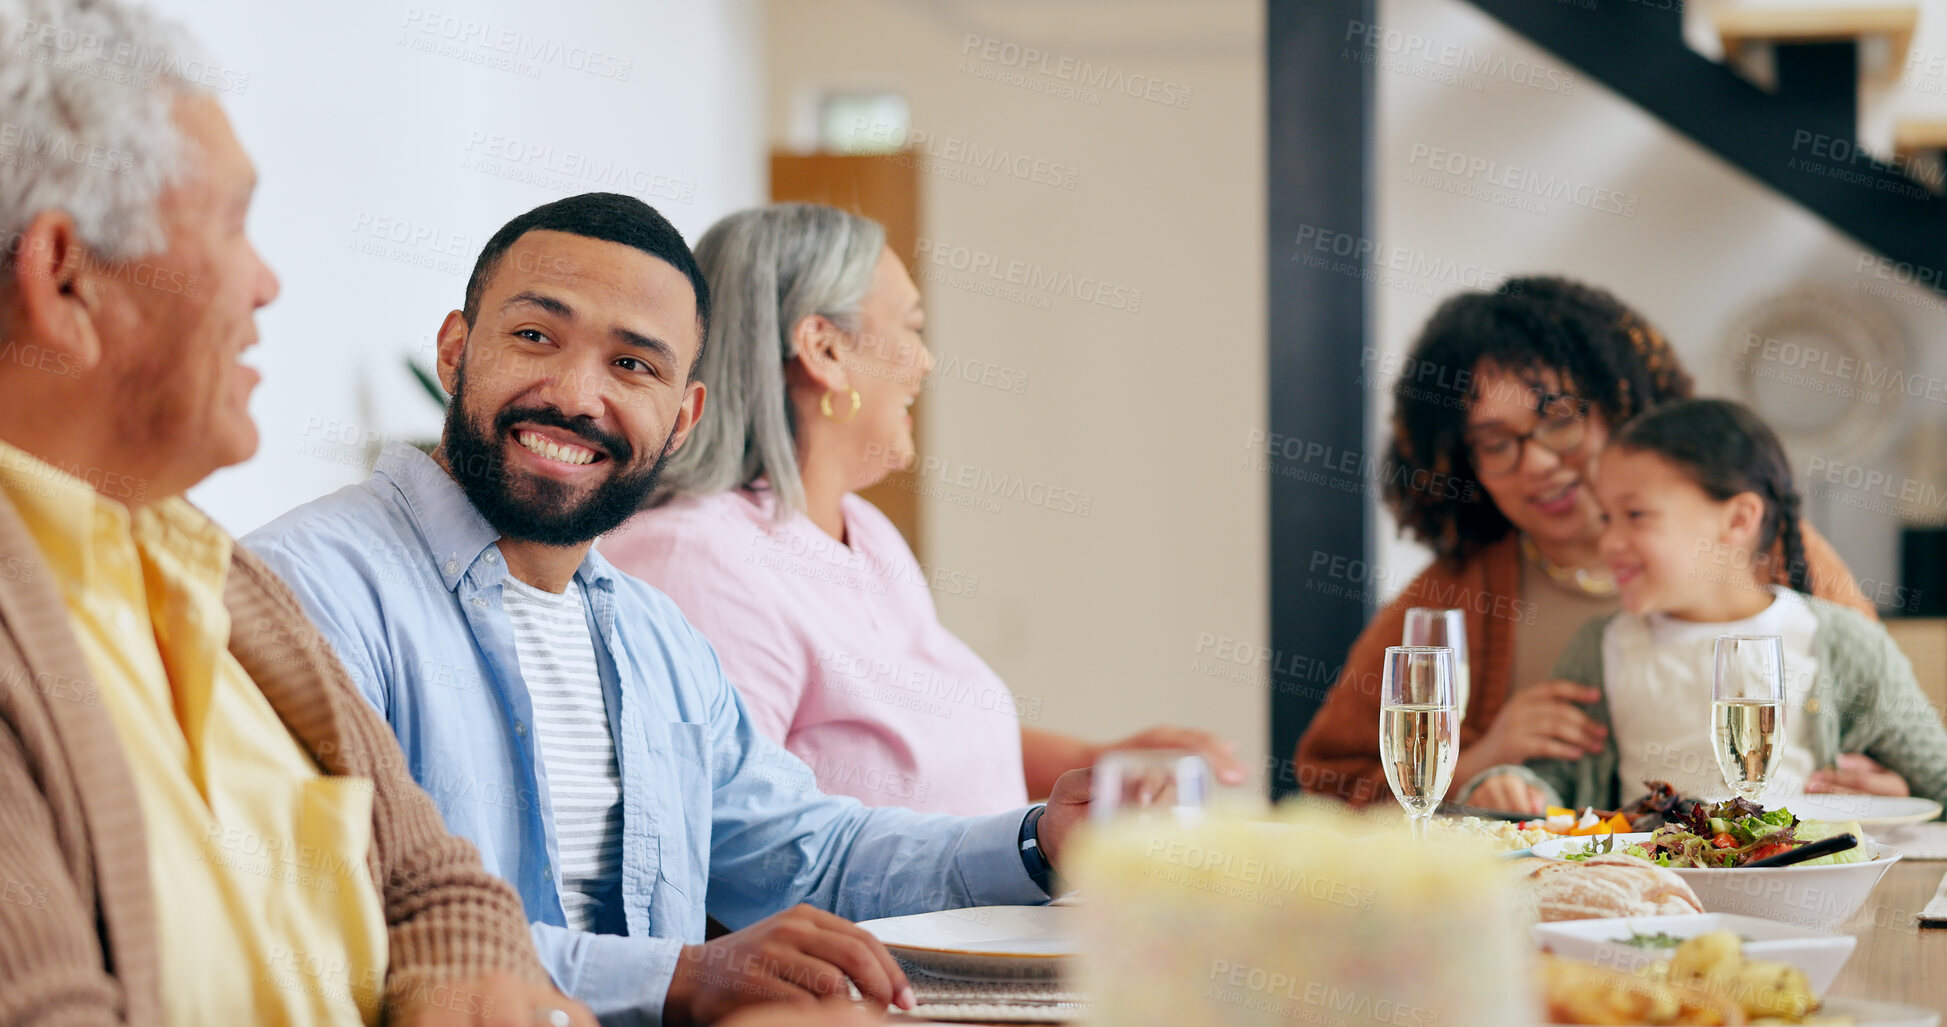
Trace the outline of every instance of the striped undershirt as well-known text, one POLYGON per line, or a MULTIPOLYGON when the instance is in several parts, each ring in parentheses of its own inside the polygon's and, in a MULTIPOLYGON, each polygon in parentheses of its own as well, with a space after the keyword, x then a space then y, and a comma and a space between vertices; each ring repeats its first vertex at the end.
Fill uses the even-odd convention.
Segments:
POLYGON ((555 595, 508 576, 504 579, 503 602, 514 630, 519 662, 532 705, 534 737, 544 766, 556 834, 556 882, 569 928, 620 932, 621 805, 619 772, 580 584, 571 580, 565 594, 555 595))

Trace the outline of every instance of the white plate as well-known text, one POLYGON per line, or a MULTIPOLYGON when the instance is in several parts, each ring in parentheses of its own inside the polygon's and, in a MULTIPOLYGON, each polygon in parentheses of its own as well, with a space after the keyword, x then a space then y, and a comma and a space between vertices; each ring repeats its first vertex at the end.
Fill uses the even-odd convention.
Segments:
POLYGON ((1825 1002, 1814 1023, 1828 1019, 1848 1021, 1853 1027, 1939 1027, 1941 1014, 1922 1008, 1873 1000, 1846 998, 1832 998, 1825 1002))
POLYGON ((1075 915, 1072 907, 1042 906, 985 906, 872 920, 859 923, 897 956, 931 973, 967 978, 1042 979, 1057 976, 1063 963, 1078 952, 1069 929, 1075 915))
MULTIPOLYGON (((1773 868, 1669 868, 1691 887, 1707 912, 1743 914, 1826 931, 1837 929, 1862 907, 1890 866, 1902 857, 1898 850, 1867 839, 1860 844, 1873 847, 1875 856, 1867 861, 1823 866, 1792 866, 1773 868)), ((1559 859, 1565 851, 1580 852, 1603 837, 1550 839, 1534 845, 1536 856, 1559 859)), ((1614 836, 1617 850, 1650 838, 1648 832, 1614 836)))
POLYGON ((1831 794, 1806 794, 1777 800, 1774 805, 1787 809, 1802 820, 1837 822, 1857 821, 1866 830, 1930 821, 1939 817, 1944 809, 1938 801, 1920 797, 1907 797, 1831 794))
POLYGON ((1855 937, 1754 917, 1726 914, 1698 914, 1594 919, 1540 923, 1530 929, 1536 946, 1564 957, 1627 972, 1668 958, 1673 949, 1644 948, 1626 943, 1632 935, 1667 934, 1682 940, 1718 930, 1729 930, 1745 940, 1741 948, 1746 958, 1786 962, 1805 972, 1814 995, 1824 995, 1858 944, 1855 937))
POLYGON ((1855 1027, 1939 1027, 1941 1016, 1940 1012, 1927 1010, 1919 1007, 1873 1000, 1848 998, 1834 998, 1826 1001, 1819 1014, 1819 1018, 1832 1018, 1851 1017, 1855 1027))

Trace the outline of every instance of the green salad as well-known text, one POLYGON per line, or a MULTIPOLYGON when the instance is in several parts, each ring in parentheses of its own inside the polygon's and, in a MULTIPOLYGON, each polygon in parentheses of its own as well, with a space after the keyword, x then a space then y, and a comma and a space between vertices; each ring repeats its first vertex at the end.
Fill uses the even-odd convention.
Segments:
MULTIPOLYGON (((1735 868, 1841 833, 1861 834, 1858 824, 1801 821, 1786 809, 1766 810, 1741 798, 1719 803, 1697 803, 1654 832, 1649 839, 1617 846, 1613 836, 1600 837, 1580 853, 1564 853, 1564 859, 1577 860, 1613 851, 1637 856, 1662 866, 1680 868, 1735 868)), ((1804 862, 1799 867, 1867 862, 1872 856, 1871 846, 1863 845, 1804 862)))

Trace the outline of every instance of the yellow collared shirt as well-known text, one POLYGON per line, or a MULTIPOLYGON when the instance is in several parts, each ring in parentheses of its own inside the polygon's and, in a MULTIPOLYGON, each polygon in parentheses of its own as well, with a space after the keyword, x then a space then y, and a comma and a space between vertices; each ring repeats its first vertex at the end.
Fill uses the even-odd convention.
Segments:
POLYGON ((128 510, 81 479, 0 442, 0 487, 33 533, 62 590, 75 634, 96 679, 136 781, 146 830, 162 960, 163 999, 168 1027, 239 1023, 298 1026, 376 1024, 387 957, 384 911, 369 872, 372 798, 369 779, 325 776, 284 726, 266 699, 228 650, 230 619, 222 598, 233 544, 225 532, 179 497, 128 510))

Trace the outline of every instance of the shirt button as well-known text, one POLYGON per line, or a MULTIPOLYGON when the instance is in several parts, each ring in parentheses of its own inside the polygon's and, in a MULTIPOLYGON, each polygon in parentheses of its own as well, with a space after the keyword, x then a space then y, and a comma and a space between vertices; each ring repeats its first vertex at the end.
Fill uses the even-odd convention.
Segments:
POLYGON ((484 607, 488 605, 486 599, 480 596, 474 596, 470 602, 477 607, 484 607))
POLYGON ((498 560, 497 554, 488 551, 484 558, 486 563, 490 564, 497 564, 498 560))
POLYGON ((552 873, 551 864, 545 864, 544 862, 543 871, 544 878, 552 880, 552 873))
POLYGON ((528 731, 524 722, 518 721, 515 724, 516 735, 525 736, 528 731))
POLYGON ((450 575, 458 572, 459 566, 457 561, 449 559, 444 566, 445 573, 450 575))

